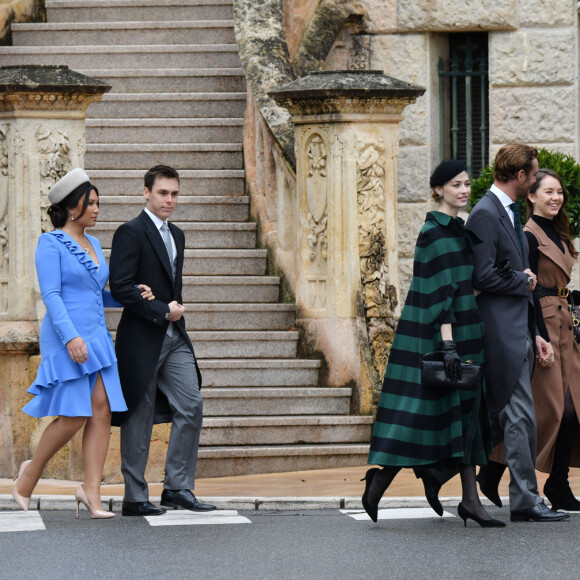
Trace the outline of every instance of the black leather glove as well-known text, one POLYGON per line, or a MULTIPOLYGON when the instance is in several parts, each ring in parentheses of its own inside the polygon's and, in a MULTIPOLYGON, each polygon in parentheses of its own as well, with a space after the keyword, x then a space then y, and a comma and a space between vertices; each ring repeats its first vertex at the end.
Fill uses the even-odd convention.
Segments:
POLYGON ((497 272, 499 276, 503 278, 507 278, 511 277, 513 271, 513 267, 508 259, 503 259, 498 262, 497 267, 497 272))
POLYGON ((456 349, 456 345, 454 341, 450 340, 441 341, 440 349, 443 353, 443 360, 446 376, 452 383, 456 383, 462 378, 461 361, 456 349))

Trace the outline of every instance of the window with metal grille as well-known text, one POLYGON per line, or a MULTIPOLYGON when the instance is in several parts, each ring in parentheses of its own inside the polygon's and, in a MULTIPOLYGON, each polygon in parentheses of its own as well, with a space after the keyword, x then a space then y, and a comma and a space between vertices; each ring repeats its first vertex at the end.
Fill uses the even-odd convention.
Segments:
POLYGON ((465 161, 470 177, 477 177, 481 169, 488 165, 489 149, 488 52, 488 33, 449 34, 449 58, 439 60, 440 114, 440 159, 449 157, 465 161))

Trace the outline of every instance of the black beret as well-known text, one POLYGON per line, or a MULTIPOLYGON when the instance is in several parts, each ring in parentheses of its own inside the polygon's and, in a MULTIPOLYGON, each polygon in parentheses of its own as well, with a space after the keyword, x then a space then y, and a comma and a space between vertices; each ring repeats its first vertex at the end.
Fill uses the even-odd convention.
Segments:
POLYGON ((445 160, 437 166, 431 175, 430 180, 430 185, 432 188, 443 185, 461 173, 468 170, 462 161, 452 159, 450 160, 445 160))

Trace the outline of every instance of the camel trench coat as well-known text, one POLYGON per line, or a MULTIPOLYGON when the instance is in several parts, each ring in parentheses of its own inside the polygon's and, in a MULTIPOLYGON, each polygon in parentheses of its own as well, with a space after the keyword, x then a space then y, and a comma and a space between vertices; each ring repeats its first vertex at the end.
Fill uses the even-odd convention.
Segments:
MULTIPOLYGON (((537 469, 543 472, 550 473, 552 466, 556 441, 564 408, 564 398, 569 388, 577 414, 580 410, 580 348, 574 338, 572 319, 567 299, 556 296, 544 296, 540 301, 543 316, 554 352, 554 364, 548 368, 536 365, 531 383, 537 422, 537 469)), ((529 219, 524 230, 532 233, 538 240, 538 284, 550 288, 568 286, 574 261, 564 243, 564 254, 549 238, 539 225, 529 219)), ((580 467, 580 443, 578 437, 573 447, 570 465, 574 467, 580 467)))

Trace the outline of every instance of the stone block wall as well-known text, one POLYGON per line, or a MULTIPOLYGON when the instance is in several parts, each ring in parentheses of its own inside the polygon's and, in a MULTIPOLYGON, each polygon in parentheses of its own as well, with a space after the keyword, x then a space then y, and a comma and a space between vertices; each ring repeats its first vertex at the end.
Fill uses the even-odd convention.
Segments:
POLYGON ((423 222, 426 211, 433 208, 428 183, 430 172, 439 161, 439 117, 438 58, 447 56, 448 34, 460 32, 489 32, 489 85, 490 161, 503 144, 515 140, 580 157, 579 135, 578 36, 578 9, 576 0, 498 0, 491 5, 487 3, 467 3, 463 0, 362 0, 366 13, 362 29, 370 36, 370 68, 383 70, 386 74, 427 88, 426 94, 404 112, 405 119, 400 125, 401 137, 398 171, 399 272, 403 293, 410 282, 412 258, 415 240, 423 222))

